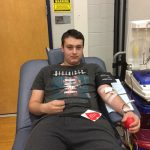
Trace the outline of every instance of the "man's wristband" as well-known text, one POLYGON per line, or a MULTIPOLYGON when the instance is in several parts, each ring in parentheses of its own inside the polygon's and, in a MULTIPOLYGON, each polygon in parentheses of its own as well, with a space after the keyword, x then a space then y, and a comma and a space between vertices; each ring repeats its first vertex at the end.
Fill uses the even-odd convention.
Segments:
POLYGON ((122 116, 123 115, 128 112, 132 112, 131 108, 125 103, 126 104, 123 104, 121 111, 122 116))

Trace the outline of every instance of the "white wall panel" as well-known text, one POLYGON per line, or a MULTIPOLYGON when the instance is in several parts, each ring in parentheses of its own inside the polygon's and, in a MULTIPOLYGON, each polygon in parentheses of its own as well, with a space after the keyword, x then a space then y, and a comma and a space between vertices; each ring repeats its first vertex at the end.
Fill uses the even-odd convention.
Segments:
POLYGON ((88 3, 88 29, 89 47, 89 56, 96 56, 101 58, 105 61, 107 69, 107 70, 111 72, 112 70, 113 51, 113 40, 114 22, 114 0, 89 0, 88 3))
POLYGON ((101 0, 102 2, 103 3, 107 3, 105 4, 111 3, 109 4, 114 4, 114 0, 101 0))
POLYGON ((90 33, 89 36, 89 44, 90 48, 92 46, 105 46, 109 45, 113 46, 113 37, 112 33, 108 34, 102 33, 90 33))
POLYGON ((73 4, 74 10, 73 14, 74 16, 74 28, 82 32, 85 38, 84 52, 84 56, 88 56, 88 5, 87 1, 89 0, 73 0, 73 4))
POLYGON ((96 5, 97 4, 101 4, 103 0, 88 0, 88 5, 92 5, 92 4, 96 5))
POLYGON ((102 18, 106 18, 104 19, 109 18, 111 18, 109 17, 114 18, 114 13, 111 12, 114 12, 114 5, 110 4, 102 4, 101 10, 101 14, 102 18))
POLYGON ((94 56, 102 58, 105 62, 107 66, 106 66, 108 71, 110 72, 112 67, 112 63, 109 62, 112 62, 113 60, 113 58, 111 54, 109 54, 110 52, 111 49, 112 51, 112 47, 113 45, 108 46, 110 45, 106 46, 89 46, 90 51, 89 52, 89 56, 94 56), (109 64, 111 65, 109 67, 108 63, 109 64))
POLYGON ((99 5, 89 5, 88 8, 88 13, 89 11, 88 15, 88 19, 94 19, 95 21, 95 18, 101 18, 102 16, 101 10, 99 5))
POLYGON ((102 32, 103 33, 107 33, 107 31, 109 35, 110 32, 113 32, 113 27, 114 29, 112 22, 113 22, 113 18, 105 19, 98 20, 98 18, 96 21, 93 17, 93 19, 89 19, 89 22, 91 23, 88 24, 89 28, 89 33, 94 32, 95 33, 96 32, 97 33, 102 32))

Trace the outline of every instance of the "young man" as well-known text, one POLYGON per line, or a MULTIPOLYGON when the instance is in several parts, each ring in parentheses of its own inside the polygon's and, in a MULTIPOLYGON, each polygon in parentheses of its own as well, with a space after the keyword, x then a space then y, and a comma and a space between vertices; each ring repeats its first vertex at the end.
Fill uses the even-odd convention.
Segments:
POLYGON ((134 133, 138 131, 140 127, 140 120, 121 99, 112 89, 107 82, 102 82, 101 75, 101 71, 98 65, 94 64, 87 64, 82 62, 81 59, 83 55, 84 42, 84 38, 81 32, 73 29, 64 33, 62 37, 62 50, 64 54, 64 60, 61 64, 53 65, 45 67, 40 71, 35 80, 32 86, 32 94, 29 103, 29 108, 30 112, 36 115, 43 115, 36 125, 34 127, 32 131, 26 146, 25 150, 120 150, 122 149, 119 144, 118 144, 112 127, 103 113, 101 117, 97 112, 96 122, 91 120, 80 115, 89 110, 90 115, 92 110, 100 112, 98 105, 98 101, 104 101, 119 113, 124 116, 123 117, 122 121, 125 121, 128 116, 133 117, 134 121, 130 126, 129 132, 134 133), (121 112, 126 111, 126 114, 121 112), (101 99, 99 98, 98 94, 100 95, 101 99))

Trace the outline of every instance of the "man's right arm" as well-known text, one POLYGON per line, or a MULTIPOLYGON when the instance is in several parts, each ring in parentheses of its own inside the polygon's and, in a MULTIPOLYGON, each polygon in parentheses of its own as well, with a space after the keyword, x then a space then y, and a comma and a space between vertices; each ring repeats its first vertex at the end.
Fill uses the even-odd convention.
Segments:
POLYGON ((29 111, 34 114, 36 115, 49 114, 57 114, 61 112, 62 112, 65 107, 65 103, 64 100, 54 100, 47 103, 43 103, 44 93, 44 91, 42 90, 32 90, 32 92, 29 102, 29 111))

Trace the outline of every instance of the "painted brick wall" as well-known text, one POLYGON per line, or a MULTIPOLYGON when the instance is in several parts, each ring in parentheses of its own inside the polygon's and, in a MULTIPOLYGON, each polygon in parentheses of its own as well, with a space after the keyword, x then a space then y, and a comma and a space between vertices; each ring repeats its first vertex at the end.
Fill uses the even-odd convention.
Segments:
POLYGON ((111 72, 112 70, 113 52, 113 37, 114 19, 114 0, 88 0, 88 41, 89 43, 88 48, 89 56, 96 56, 101 58, 105 61, 107 69, 107 70, 111 72))

